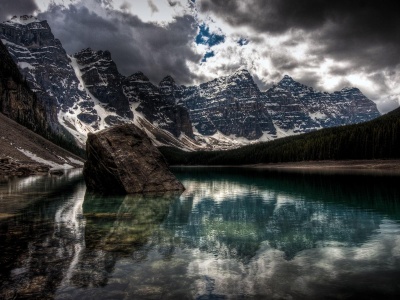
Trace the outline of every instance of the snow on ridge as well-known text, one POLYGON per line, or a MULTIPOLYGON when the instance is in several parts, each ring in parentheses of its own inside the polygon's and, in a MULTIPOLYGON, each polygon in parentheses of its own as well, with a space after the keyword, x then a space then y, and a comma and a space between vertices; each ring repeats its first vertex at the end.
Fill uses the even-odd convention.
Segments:
POLYGON ((21 69, 23 69, 27 68, 31 70, 36 68, 35 67, 29 63, 27 62, 18 62, 18 67, 21 69))
POLYGON ((79 165, 82 165, 83 167, 84 163, 82 161, 75 159, 71 157, 67 157, 67 161, 68 160, 72 163, 79 165))
POLYGON ((314 120, 322 119, 326 119, 327 117, 324 113, 320 112, 315 112, 313 113, 309 113, 310 118, 314 120))
POLYGON ((47 165, 51 167, 51 170, 60 169, 71 169, 75 167, 65 163, 62 165, 59 164, 52 161, 46 160, 27 150, 21 148, 17 148, 17 150, 21 152, 28 157, 37 162, 40 163, 47 165))

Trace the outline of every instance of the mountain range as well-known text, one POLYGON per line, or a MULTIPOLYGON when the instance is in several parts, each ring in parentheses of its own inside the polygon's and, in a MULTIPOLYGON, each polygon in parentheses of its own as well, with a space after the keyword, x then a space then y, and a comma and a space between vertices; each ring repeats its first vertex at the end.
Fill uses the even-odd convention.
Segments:
POLYGON ((31 16, 20 16, 0 24, 0 38, 22 74, 24 80, 34 92, 43 108, 44 114, 41 121, 48 124, 53 131, 60 132, 66 131, 65 135, 73 136, 79 145, 85 145, 87 134, 121 123, 134 123, 145 131, 157 146, 171 146, 188 150, 211 149, 226 149, 260 141, 266 141, 335 126, 358 123, 374 119, 380 115, 375 104, 361 93, 357 88, 346 88, 333 93, 321 92, 297 82, 287 75, 266 91, 261 91, 248 71, 242 68, 228 76, 217 78, 208 82, 193 86, 178 85, 171 76, 167 76, 158 84, 154 84, 141 72, 136 72, 129 76, 125 76, 120 73, 109 51, 96 51, 88 48, 69 56, 59 40, 55 38, 48 23, 31 16))

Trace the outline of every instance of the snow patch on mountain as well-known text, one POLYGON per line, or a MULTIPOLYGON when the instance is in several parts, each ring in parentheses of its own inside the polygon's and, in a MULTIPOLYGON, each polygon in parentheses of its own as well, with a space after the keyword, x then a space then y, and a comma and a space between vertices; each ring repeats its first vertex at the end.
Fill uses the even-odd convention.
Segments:
POLYGON ((47 165, 51 167, 51 170, 62 169, 70 169, 74 168, 74 167, 66 163, 65 163, 62 165, 49 160, 44 159, 29 151, 21 148, 17 148, 17 150, 21 152, 28 157, 37 162, 43 164, 47 165))

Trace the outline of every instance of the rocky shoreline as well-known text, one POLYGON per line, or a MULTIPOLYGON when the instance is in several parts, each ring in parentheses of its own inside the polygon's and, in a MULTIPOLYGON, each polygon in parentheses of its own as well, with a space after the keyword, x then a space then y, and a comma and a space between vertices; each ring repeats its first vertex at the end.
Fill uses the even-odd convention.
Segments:
POLYGON ((19 124, 0 113, 0 176, 23 176, 45 174, 59 170, 83 167, 84 159, 75 155, 56 145, 19 124))
POLYGON ((7 157, 2 157, 0 160, 0 176, 24 176, 35 175, 46 174, 50 172, 50 167, 46 165, 39 163, 27 161, 20 161, 7 157))
MULTIPOLYGON (((44 175, 48 174, 58 176, 64 175, 64 169, 56 169, 52 168, 48 165, 36 162, 26 161, 21 161, 8 157, 0 157, 0 176, 23 176, 40 175, 44 175)), ((79 167, 73 167, 74 169, 79 167)))

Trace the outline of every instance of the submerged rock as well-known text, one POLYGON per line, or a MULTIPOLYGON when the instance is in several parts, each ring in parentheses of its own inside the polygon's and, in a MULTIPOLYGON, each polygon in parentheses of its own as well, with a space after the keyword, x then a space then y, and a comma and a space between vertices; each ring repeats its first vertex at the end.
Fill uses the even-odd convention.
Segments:
POLYGON ((64 172, 62 170, 56 169, 58 170, 52 170, 48 173, 50 173, 50 175, 60 176, 64 175, 64 172))
POLYGON ((86 145, 87 156, 87 160, 84 167, 84 175, 87 187, 91 190, 104 193, 134 193, 151 192, 180 191, 185 190, 183 186, 168 169, 165 159, 156 147, 152 145, 151 141, 144 132, 132 124, 125 124, 106 129, 94 134, 89 133, 86 145))

